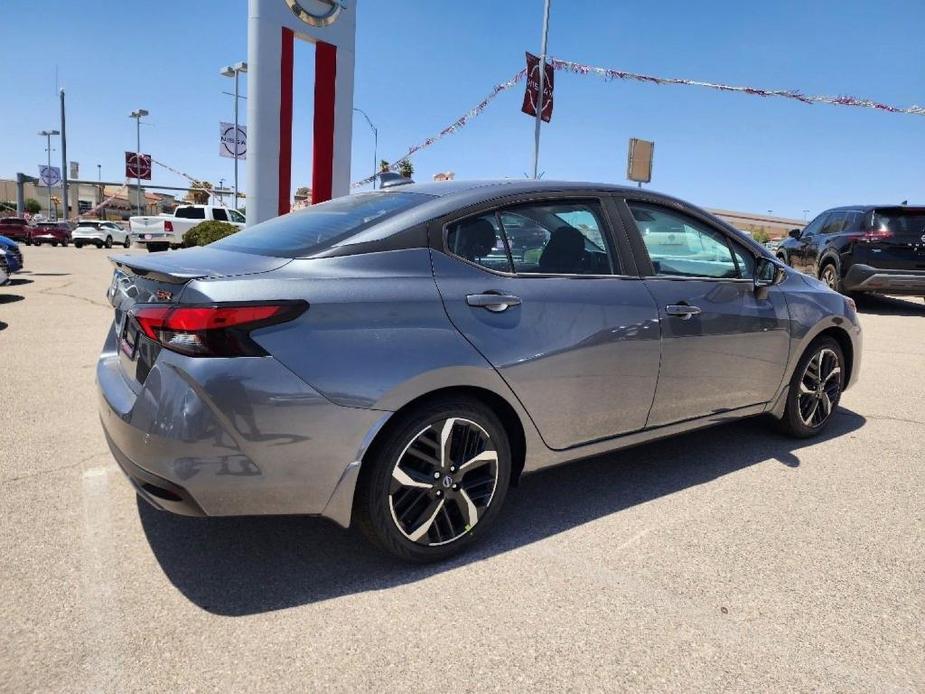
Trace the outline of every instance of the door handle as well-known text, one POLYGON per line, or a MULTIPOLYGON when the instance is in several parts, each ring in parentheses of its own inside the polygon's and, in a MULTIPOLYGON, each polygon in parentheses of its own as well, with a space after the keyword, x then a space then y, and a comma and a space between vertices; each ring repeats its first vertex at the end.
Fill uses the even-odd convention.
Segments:
POLYGON ((683 320, 688 320, 693 316, 703 313, 700 307, 684 304, 666 305, 666 314, 679 317, 683 320))
POLYGON ((487 293, 467 295, 466 301, 469 306, 484 308, 492 312, 503 312, 511 306, 517 306, 522 303, 521 299, 516 296, 487 292, 487 293))

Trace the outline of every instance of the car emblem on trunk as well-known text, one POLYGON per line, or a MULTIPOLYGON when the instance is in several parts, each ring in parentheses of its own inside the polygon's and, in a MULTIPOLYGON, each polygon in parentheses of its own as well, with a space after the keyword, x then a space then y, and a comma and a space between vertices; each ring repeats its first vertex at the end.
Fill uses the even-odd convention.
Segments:
POLYGON ((160 289, 155 292, 154 297, 157 301, 168 302, 172 299, 173 293, 164 289, 160 289))
POLYGON ((920 237, 923 242, 925 242, 925 234, 924 234, 920 237))

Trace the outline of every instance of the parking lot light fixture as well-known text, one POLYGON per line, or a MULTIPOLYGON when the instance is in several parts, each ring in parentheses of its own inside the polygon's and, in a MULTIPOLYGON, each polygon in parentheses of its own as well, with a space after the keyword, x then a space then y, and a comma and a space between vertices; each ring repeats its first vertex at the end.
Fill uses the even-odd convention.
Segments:
POLYGON ((136 178, 136 199, 139 216, 144 213, 141 200, 140 173, 140 166, 138 162, 140 155, 140 124, 141 118, 148 116, 149 112, 145 109, 140 108, 130 113, 129 117, 136 119, 136 172, 138 175, 136 178))
MULTIPOLYGON (((44 130, 39 132, 38 135, 46 138, 47 165, 50 170, 51 167, 51 154, 52 150, 51 143, 51 137, 59 135, 60 131, 54 129, 50 130, 44 130)), ((49 221, 52 217, 52 188, 49 184, 48 189, 48 215, 49 221)))
POLYGON ((226 66, 219 71, 222 76, 235 78, 234 105, 234 136, 235 140, 234 157, 234 209, 237 209, 238 205, 239 186, 238 151, 239 117, 239 102, 241 97, 239 92, 240 74, 248 71, 246 62, 241 61, 233 65, 226 66))

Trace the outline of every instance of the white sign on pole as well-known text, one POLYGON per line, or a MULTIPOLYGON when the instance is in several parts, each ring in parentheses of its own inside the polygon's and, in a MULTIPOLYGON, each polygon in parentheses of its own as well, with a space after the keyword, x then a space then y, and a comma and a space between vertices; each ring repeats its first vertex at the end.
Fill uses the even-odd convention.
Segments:
POLYGON ((233 123, 220 122, 220 156, 228 158, 234 158, 246 160, 247 144, 247 127, 241 125, 237 126, 237 133, 233 123))
POLYGON ((59 167, 42 165, 39 164, 40 180, 43 186, 50 187, 54 187, 61 183, 61 171, 59 167))

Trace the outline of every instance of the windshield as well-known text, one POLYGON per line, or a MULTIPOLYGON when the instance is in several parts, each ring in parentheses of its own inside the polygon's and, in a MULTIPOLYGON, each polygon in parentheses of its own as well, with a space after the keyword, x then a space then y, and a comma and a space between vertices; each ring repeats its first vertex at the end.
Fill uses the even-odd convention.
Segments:
POLYGON ((374 192, 349 195, 312 206, 308 208, 272 219, 220 240, 210 245, 221 249, 282 257, 301 257, 317 253, 399 213, 431 200, 433 196, 417 193, 374 192))

